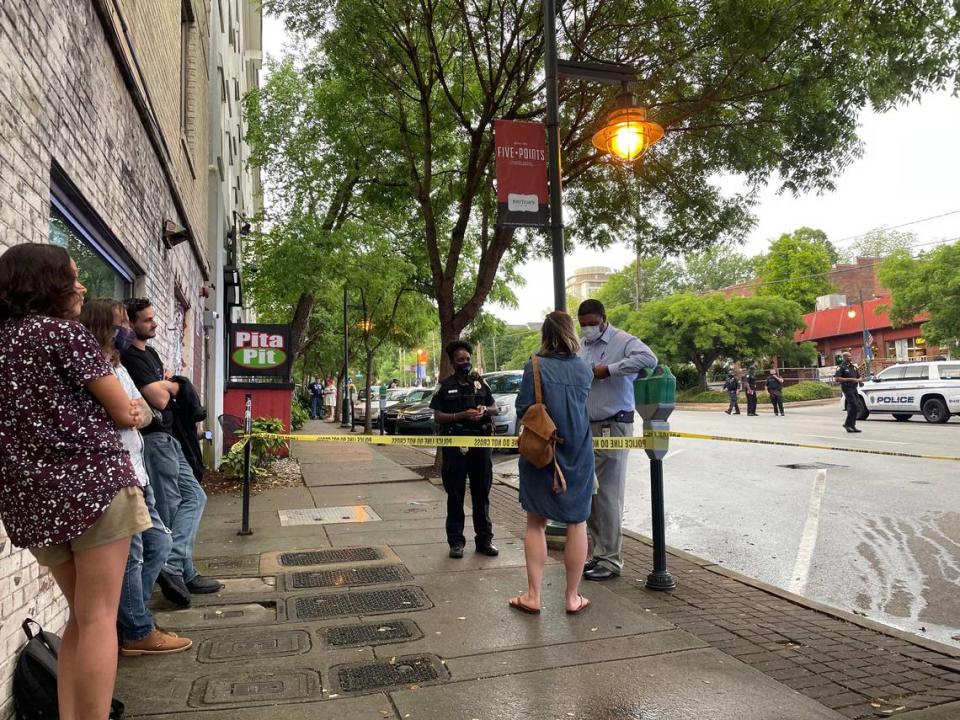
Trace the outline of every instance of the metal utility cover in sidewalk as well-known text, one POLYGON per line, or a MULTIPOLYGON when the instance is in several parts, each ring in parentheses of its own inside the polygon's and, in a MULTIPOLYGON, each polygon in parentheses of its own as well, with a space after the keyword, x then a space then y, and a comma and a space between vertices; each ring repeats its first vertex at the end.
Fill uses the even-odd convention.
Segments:
POLYGON ((412 575, 401 565, 389 566, 355 567, 324 571, 298 572, 285 575, 285 586, 288 591, 312 588, 333 588, 403 582, 413 580, 412 575))
POLYGON ((399 619, 379 622, 322 628, 318 632, 327 644, 334 647, 346 647, 371 646, 422 639, 423 635, 418 625, 411 620, 399 619))
POLYGON ((336 677, 340 692, 345 693, 353 693, 373 691, 393 687, 404 687, 436 684, 449 680, 449 673, 438 657, 431 655, 412 655, 397 657, 380 661, 342 665, 331 669, 331 675, 336 677))
POLYGON ((349 523, 362 523, 383 520, 369 505, 355 505, 353 506, 344 506, 298 509, 284 509, 278 511, 281 527, 294 526, 349 523))
POLYGON ((311 648, 311 638, 308 632, 301 630, 268 629, 235 632, 226 637, 210 638, 203 640, 200 644, 197 658, 200 663, 218 663, 248 660, 261 660, 307 653, 311 648))
POLYGON ((259 555, 237 555, 235 556, 225 556, 202 558, 195 560, 194 564, 199 572, 217 577, 242 576, 256 575, 259 571, 259 555))
POLYGON ((293 617, 302 620, 309 620, 351 616, 360 616, 412 611, 429 608, 433 606, 421 588, 412 586, 380 590, 336 592, 317 595, 289 598, 288 602, 293 617))
POLYGON ((280 574, 295 571, 325 571, 347 569, 364 566, 380 566, 400 564, 400 559, 392 549, 385 545, 371 545, 350 547, 305 549, 296 552, 274 551, 263 553, 260 557, 260 572, 264 575, 280 574))
POLYGON ((189 706, 196 708, 231 704, 242 705, 300 701, 321 696, 320 674, 310 668, 279 672, 235 673, 201 678, 195 681, 189 697, 189 706))
POLYGON ((279 564, 283 566, 309 566, 359 561, 383 560, 383 555, 376 547, 356 547, 354 548, 335 548, 322 550, 282 553, 278 558, 279 564))

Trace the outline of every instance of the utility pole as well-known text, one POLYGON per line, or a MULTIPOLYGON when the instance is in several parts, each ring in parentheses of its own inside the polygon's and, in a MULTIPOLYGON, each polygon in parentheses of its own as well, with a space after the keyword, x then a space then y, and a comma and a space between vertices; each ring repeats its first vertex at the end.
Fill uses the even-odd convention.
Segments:
POLYGON ((859 291, 860 311, 861 317, 863 356, 865 367, 864 377, 870 377, 870 366, 872 351, 869 344, 868 332, 866 327, 864 298, 862 287, 859 291))

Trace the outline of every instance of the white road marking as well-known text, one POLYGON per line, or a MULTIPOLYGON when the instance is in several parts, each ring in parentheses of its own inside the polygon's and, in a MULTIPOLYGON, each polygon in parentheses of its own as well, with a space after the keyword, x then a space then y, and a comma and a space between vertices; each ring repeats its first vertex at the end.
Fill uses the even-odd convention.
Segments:
POLYGON ((818 535, 820 508, 826 482, 826 469, 819 469, 817 473, 810 501, 807 518, 802 534, 792 575, 789 590, 796 594, 802 594, 806 587, 813 554, 818 535))
POLYGON ((683 449, 678 449, 668 453, 664 458, 664 460, 668 459, 684 451, 683 449))

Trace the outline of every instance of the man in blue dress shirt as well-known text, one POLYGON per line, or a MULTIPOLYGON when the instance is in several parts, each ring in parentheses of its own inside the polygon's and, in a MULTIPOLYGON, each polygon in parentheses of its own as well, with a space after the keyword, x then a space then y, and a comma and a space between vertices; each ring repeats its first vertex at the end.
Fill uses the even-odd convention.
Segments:
MULTIPOLYGON (((632 437, 635 405, 633 383, 642 368, 656 368, 658 360, 649 347, 635 337, 610 325, 606 318, 604 306, 598 300, 588 299, 579 306, 578 317, 583 339, 578 355, 593 368, 594 377, 587 403, 593 437, 632 437)), ((621 575, 622 568, 622 525, 628 450, 595 451, 595 463, 598 487, 588 524, 588 531, 593 549, 592 558, 585 566, 584 576, 591 580, 604 580, 621 575)))

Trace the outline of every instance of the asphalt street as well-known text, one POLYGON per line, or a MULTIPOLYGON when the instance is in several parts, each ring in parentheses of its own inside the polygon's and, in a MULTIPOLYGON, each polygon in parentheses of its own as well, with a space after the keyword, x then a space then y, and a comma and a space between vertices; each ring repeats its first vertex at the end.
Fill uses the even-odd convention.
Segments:
MULTIPOLYGON (((867 455, 815 449, 790 448, 673 438, 664 466, 668 544, 799 594, 938 641, 960 646, 960 463, 867 455)), ((849 434, 841 427, 843 416, 837 405, 788 408, 786 417, 777 417, 762 405, 759 417, 728 416, 719 411, 676 411, 671 418, 671 430, 921 454, 960 455, 960 417, 944 425, 930 425, 921 419, 903 423, 879 416, 860 423, 862 434, 849 434)), ((637 451, 629 464, 624 526, 649 535, 649 460, 637 451)), ((499 455, 495 471, 515 477, 517 460, 499 455)))

